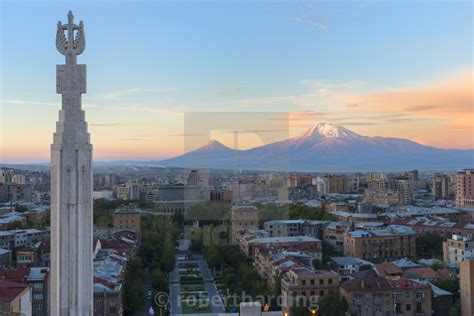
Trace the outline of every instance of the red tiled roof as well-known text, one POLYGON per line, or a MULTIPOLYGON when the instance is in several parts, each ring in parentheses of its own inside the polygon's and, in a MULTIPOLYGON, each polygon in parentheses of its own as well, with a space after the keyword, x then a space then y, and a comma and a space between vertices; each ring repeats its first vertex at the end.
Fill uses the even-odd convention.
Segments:
POLYGON ((379 276, 369 277, 360 279, 358 278, 353 279, 346 282, 340 286, 346 291, 353 292, 377 291, 380 290, 401 290, 405 289, 409 290, 418 289, 430 289, 430 286, 410 280, 401 276, 400 279, 394 280, 379 276))
POLYGON ((21 282, 26 278, 29 273, 29 268, 25 267, 21 267, 21 268, 12 269, 8 269, 0 268, 0 278, 4 280, 7 280, 17 282, 21 282))
POLYGON ((115 284, 111 282, 96 276, 94 276, 93 281, 95 283, 100 283, 109 287, 114 287, 115 285, 115 284))
POLYGON ((440 278, 444 279, 448 279, 457 277, 456 273, 450 269, 448 268, 443 268, 445 269, 441 269, 437 271, 436 271, 440 277, 440 278))
POLYGON ((384 262, 385 263, 381 263, 375 264, 375 269, 379 276, 396 275, 402 275, 402 269, 396 265, 392 263, 388 263, 384 262))
POLYGON ((28 285, 10 281, 2 280, 0 280, 0 303, 9 303, 17 297, 27 288, 28 288, 28 285))
POLYGON ((438 273, 431 268, 425 267, 421 267, 419 268, 413 268, 405 270, 403 276, 408 278, 417 279, 436 279, 440 277, 438 273))

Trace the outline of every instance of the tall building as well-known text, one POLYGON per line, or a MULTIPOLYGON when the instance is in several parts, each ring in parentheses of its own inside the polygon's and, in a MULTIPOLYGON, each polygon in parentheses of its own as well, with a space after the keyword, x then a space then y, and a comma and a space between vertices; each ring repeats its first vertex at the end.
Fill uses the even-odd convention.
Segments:
POLYGON ((456 178, 456 207, 461 208, 474 209, 474 169, 465 169, 458 172, 456 178))
POLYGON ((449 197, 449 177, 446 175, 440 174, 436 174, 433 176, 431 189, 432 191, 432 195, 437 199, 443 199, 449 197))
POLYGON ((461 316, 470 316, 474 315, 474 258, 469 259, 471 260, 466 260, 461 263, 460 268, 460 287, 461 309, 461 316))
POLYGON ((233 206, 231 210, 232 239, 235 243, 237 240, 239 231, 246 229, 251 230, 258 230, 258 210, 255 206, 247 205, 243 205, 241 206, 233 206))
POLYGON ((454 235, 443 242, 443 260, 450 264, 454 264, 459 265, 463 261, 470 258, 474 258, 474 239, 469 236, 454 235))
POLYGON ((200 184, 200 176, 198 170, 191 170, 188 176, 187 183, 187 184, 192 186, 196 186, 200 184))
POLYGON ((412 200, 412 187, 410 179, 406 178, 398 178, 395 180, 396 190, 398 194, 398 203, 402 205, 407 205, 411 204, 412 200))
POLYGON ((57 65, 56 71, 57 77, 57 93, 62 95, 62 107, 60 111, 53 143, 51 147, 51 264, 50 301, 50 315, 58 315, 77 316, 92 315, 93 290, 92 209, 92 148, 85 118, 85 113, 81 108, 81 94, 86 93, 86 65, 77 64, 77 56, 83 52, 85 47, 84 29, 82 21, 78 25, 73 22, 73 13, 69 11, 67 24, 57 23, 56 46, 59 52, 65 56, 65 64, 57 65))
POLYGON ((329 194, 336 193, 342 194, 343 193, 347 193, 348 189, 348 181, 346 176, 344 175, 340 175, 330 174, 332 175, 328 175, 324 176, 324 179, 326 179, 328 183, 328 192, 329 194))

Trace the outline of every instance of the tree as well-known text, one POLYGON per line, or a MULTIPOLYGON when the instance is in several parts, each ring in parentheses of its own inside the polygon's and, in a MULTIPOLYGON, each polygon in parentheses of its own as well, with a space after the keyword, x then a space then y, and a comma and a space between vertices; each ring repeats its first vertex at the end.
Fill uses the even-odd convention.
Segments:
POLYGON ((321 298, 318 303, 320 314, 323 316, 344 316, 348 310, 348 305, 345 299, 340 297, 339 291, 330 291, 327 295, 321 298))
POLYGON ((142 262, 140 258, 133 258, 129 260, 126 268, 124 289, 125 307, 128 311, 132 312, 138 308, 143 304, 144 298, 143 275, 143 267, 142 262))
POLYGON ((221 262, 221 258, 220 251, 218 245, 213 242, 212 242, 210 246, 208 248, 206 259, 210 267, 217 267, 219 266, 221 262))
POLYGON ((158 269, 153 269, 151 273, 152 285, 154 289, 158 292, 167 292, 169 284, 167 276, 160 270, 158 269))
POLYGON ((168 273, 172 271, 174 269, 175 263, 175 258, 174 243, 173 241, 171 232, 167 232, 166 235, 164 242, 163 248, 163 252, 161 258, 161 262, 163 270, 168 273))
POLYGON ((427 233, 417 238, 416 239, 416 247, 417 257, 422 258, 438 258, 442 257, 442 247, 443 237, 437 234, 431 233, 427 233))
POLYGON ((435 285, 442 289, 447 291, 451 293, 456 297, 459 297, 459 288, 460 290, 459 278, 452 278, 448 279, 440 279, 434 282, 435 285))
POLYGON ((180 229, 182 229, 184 225, 184 221, 185 219, 183 213, 179 211, 175 211, 172 217, 172 222, 180 229))

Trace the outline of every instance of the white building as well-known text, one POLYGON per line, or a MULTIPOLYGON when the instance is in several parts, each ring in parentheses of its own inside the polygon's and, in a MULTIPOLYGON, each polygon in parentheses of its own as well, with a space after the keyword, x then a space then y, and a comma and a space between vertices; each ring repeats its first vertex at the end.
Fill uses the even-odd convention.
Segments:
POLYGON ((467 258, 474 258, 474 239, 471 237, 467 237, 459 235, 453 235, 452 238, 448 238, 443 244, 443 255, 444 261, 450 264, 454 264, 458 265, 467 258))

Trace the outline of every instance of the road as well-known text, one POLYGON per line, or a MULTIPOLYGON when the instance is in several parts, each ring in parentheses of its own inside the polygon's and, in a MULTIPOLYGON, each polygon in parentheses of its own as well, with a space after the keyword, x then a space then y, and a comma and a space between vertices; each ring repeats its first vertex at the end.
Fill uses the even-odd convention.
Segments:
MULTIPOLYGON (((185 260, 180 262, 198 262, 199 267, 210 302, 214 302, 211 306, 213 313, 223 313, 225 310, 221 299, 219 295, 213 278, 202 255, 194 255, 192 260, 185 260)), ((182 313, 180 298, 181 291, 179 279, 179 272, 177 267, 170 275, 171 293, 170 291, 171 301, 171 315, 178 315, 182 313)), ((182 257, 187 254, 188 254, 189 240, 185 239, 181 239, 179 242, 179 246, 177 254, 177 263, 178 261, 178 257, 182 257)))

